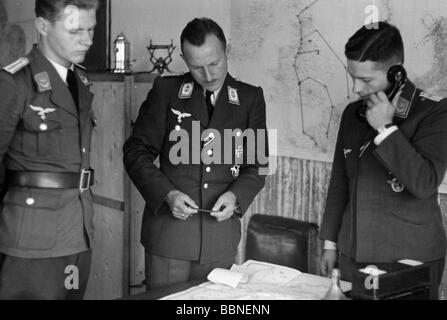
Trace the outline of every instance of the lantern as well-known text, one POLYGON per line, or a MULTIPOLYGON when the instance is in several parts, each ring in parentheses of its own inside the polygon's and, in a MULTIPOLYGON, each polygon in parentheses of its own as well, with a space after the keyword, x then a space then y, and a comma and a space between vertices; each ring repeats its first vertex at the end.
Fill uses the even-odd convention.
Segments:
POLYGON ((130 44, 123 32, 121 32, 117 37, 114 43, 114 52, 115 56, 114 61, 114 69, 111 71, 114 73, 131 73, 130 65, 131 67, 130 60, 130 44))

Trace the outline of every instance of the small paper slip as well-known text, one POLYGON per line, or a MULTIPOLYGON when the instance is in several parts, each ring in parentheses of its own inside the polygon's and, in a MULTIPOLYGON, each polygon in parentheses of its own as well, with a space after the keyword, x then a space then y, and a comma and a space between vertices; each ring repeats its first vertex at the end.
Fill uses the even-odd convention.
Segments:
POLYGON ((418 266, 423 264, 422 262, 414 260, 408 259, 403 259, 405 260, 401 260, 397 262, 399 263, 411 266, 418 266))
POLYGON ((363 269, 360 269, 359 271, 364 273, 369 274, 376 276, 388 273, 386 271, 380 270, 376 267, 372 267, 370 266, 363 269))
POLYGON ((243 273, 224 269, 219 268, 215 268, 208 276, 208 280, 216 284, 222 284, 227 285, 233 288, 237 288, 238 284, 242 282, 242 283, 246 283, 248 280, 248 275, 247 275, 243 273))

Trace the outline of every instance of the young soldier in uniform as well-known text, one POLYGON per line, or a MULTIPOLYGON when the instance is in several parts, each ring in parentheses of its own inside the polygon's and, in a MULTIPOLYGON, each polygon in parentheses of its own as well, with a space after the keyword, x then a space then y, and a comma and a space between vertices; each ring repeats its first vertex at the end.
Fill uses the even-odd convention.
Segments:
POLYGON ((124 163, 130 177, 146 201, 141 237, 146 251, 146 283, 148 289, 196 279, 203 279, 216 267, 226 268, 232 266, 240 239, 240 214, 245 212, 256 195, 264 187, 265 177, 259 174, 260 161, 235 165, 234 158, 241 158, 251 146, 234 144, 230 150, 230 163, 226 163, 221 155, 224 148, 224 141, 217 143, 218 137, 224 137, 224 129, 244 131, 248 129, 266 131, 265 103, 262 89, 236 80, 228 74, 228 56, 230 48, 220 27, 210 19, 202 18, 191 21, 184 30, 181 37, 183 57, 191 72, 181 76, 158 78, 142 106, 131 137, 124 146, 124 163), (186 135, 186 151, 182 148, 180 157, 186 161, 177 162, 176 139, 169 138, 176 133, 186 135), (152 163, 160 155, 160 170, 152 163), (204 157, 212 158, 211 164, 204 157), (216 131, 206 133, 208 128, 216 131))
POLYGON ((90 141, 94 120, 91 109, 92 95, 89 90, 90 83, 79 65, 92 44, 93 32, 96 22, 97 0, 35 0, 36 25, 40 38, 29 54, 0 71, 0 157, 6 169, 5 193, 0 213, 0 299, 82 299, 87 283, 91 260, 91 247, 93 228, 93 205, 89 188, 93 180, 89 166, 90 141))
POLYGON ((348 70, 354 80, 354 91, 362 100, 349 105, 343 113, 337 141, 331 178, 320 236, 325 240, 325 249, 321 262, 322 274, 329 274, 338 260, 342 274, 346 280, 351 280, 357 262, 372 264, 380 268, 403 259, 413 259, 430 264, 432 284, 431 297, 436 299, 445 264, 446 241, 438 199, 438 189, 443 180, 447 166, 447 100, 433 96, 417 88, 408 80, 391 102, 386 93, 395 86, 392 71, 400 69, 404 62, 404 52, 402 39, 398 28, 381 21, 378 29, 363 27, 350 38, 346 46, 346 56, 348 60, 348 70))

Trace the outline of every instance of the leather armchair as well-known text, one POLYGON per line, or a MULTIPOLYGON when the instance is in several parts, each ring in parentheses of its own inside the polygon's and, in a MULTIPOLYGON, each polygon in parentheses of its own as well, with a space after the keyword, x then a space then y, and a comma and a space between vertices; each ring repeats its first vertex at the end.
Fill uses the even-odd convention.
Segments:
POLYGON ((316 224, 283 217, 256 214, 251 217, 248 225, 246 247, 246 260, 253 260, 267 262, 285 266, 300 270, 302 272, 316 274, 318 273, 318 258, 317 241, 318 227, 316 224))

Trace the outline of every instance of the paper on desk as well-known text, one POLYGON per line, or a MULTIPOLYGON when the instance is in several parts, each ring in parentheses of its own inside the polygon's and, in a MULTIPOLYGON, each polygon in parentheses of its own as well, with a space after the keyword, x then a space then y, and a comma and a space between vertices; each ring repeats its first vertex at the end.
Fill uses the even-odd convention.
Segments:
POLYGON ((416 266, 422 265, 423 263, 419 261, 408 259, 403 259, 405 260, 401 260, 397 262, 399 263, 415 267, 416 266))
POLYGON ((383 270, 380 270, 376 267, 372 266, 368 266, 368 267, 361 269, 358 271, 365 273, 365 274, 369 274, 374 276, 378 276, 384 274, 388 273, 387 272, 383 270))
POLYGON ((235 265, 230 269, 234 271, 247 274, 249 277, 248 283, 261 283, 268 284, 285 285, 302 273, 298 270, 294 269, 288 267, 250 260, 243 264, 239 266, 235 265))
POLYGON ((242 282, 242 283, 246 283, 248 279, 248 275, 245 274, 240 272, 234 271, 219 268, 215 268, 208 276, 208 280, 216 284, 222 284, 227 285, 233 288, 237 288, 238 284, 242 282))

